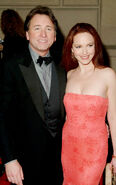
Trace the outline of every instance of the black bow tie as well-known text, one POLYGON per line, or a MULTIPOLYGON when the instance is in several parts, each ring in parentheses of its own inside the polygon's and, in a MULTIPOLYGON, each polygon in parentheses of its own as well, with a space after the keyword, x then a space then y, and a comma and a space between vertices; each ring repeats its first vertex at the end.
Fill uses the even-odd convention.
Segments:
POLYGON ((38 62, 41 67, 42 64, 44 60, 46 65, 47 65, 51 63, 52 61, 52 57, 51 56, 47 57, 43 57, 39 56, 38 60, 37 58, 37 64, 38 62))

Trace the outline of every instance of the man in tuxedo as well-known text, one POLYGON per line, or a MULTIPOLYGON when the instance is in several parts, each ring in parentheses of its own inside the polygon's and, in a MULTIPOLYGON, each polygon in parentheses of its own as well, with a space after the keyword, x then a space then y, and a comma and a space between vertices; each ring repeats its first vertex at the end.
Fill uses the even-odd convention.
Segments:
POLYGON ((63 69, 59 67, 58 62, 54 61, 59 57, 51 55, 50 50, 56 40, 57 28, 57 22, 51 10, 47 7, 37 6, 29 12, 26 18, 24 28, 25 26, 26 36, 29 43, 28 47, 20 56, 16 55, 9 61, 5 62, 4 67, 3 81, 2 94, 3 92, 2 104, 0 114, 0 134, 2 146, 2 158, 5 165, 5 169, 8 180, 12 183, 19 185, 48 185, 46 184, 55 185, 61 185, 63 177, 62 175, 61 156, 61 145, 62 127, 64 122, 65 114, 63 103, 63 98, 65 90, 66 77, 63 69))

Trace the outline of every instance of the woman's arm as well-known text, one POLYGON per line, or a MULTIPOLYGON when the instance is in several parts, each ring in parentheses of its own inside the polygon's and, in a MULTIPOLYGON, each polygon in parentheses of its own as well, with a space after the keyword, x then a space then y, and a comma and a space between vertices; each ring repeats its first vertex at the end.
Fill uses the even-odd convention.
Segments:
POLYGON ((115 171, 116 173, 116 157, 115 159, 116 153, 116 74, 112 69, 108 69, 107 74, 108 91, 107 93, 108 97, 108 120, 110 127, 112 141, 113 147, 113 154, 112 163, 115 171))

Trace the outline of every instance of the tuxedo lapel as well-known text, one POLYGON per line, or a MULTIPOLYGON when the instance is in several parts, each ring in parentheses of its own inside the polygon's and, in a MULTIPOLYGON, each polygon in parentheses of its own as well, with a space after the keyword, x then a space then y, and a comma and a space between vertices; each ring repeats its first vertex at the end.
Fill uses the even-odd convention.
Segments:
POLYGON ((20 69, 23 75, 24 79, 26 83, 32 98, 34 104, 36 108, 43 120, 44 120, 44 115, 43 102, 40 84, 41 83, 36 71, 34 65, 32 61, 29 66, 27 66, 19 64, 20 69))

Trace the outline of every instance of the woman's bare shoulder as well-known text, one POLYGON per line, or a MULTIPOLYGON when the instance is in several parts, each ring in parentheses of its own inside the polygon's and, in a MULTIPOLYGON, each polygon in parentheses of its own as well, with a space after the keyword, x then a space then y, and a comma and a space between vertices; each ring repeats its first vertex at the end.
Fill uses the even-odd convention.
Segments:
POLYGON ((70 77, 75 70, 76 69, 71 69, 73 70, 68 71, 67 76, 67 78, 71 78, 70 77))
POLYGON ((116 74, 115 70, 109 67, 105 67, 107 68, 104 68, 104 73, 106 73, 108 75, 116 75, 116 74))
POLYGON ((115 75, 116 74, 115 70, 110 67, 104 67, 106 68, 102 68, 98 69, 99 73, 103 74, 104 75, 115 75))
POLYGON ((103 68, 101 71, 101 73, 105 78, 105 79, 109 81, 109 82, 113 80, 116 80, 116 74, 115 70, 109 67, 105 67, 107 68, 103 68))

